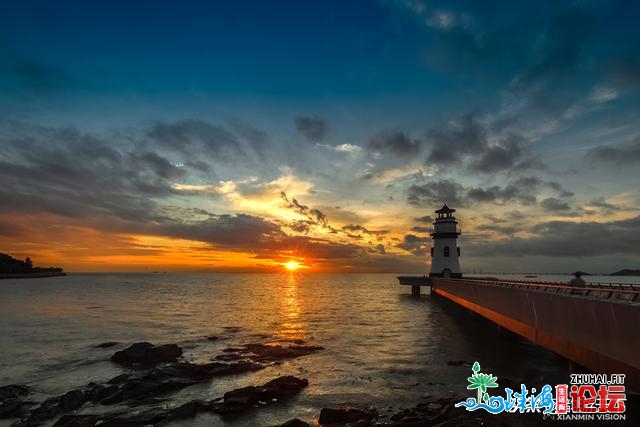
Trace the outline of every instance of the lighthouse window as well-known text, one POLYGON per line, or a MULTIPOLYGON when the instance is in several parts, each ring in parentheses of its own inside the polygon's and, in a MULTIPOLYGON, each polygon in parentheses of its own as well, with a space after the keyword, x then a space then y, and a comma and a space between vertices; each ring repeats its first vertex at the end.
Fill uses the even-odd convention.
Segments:
POLYGON ((449 257, 450 255, 450 250, 448 246, 445 246, 444 249, 444 255, 445 257, 449 257))
POLYGON ((460 247, 457 247, 457 255, 460 256, 460 247))
POLYGON ((433 253, 434 251, 433 246, 430 251, 431 253, 431 257, 433 257, 433 253))

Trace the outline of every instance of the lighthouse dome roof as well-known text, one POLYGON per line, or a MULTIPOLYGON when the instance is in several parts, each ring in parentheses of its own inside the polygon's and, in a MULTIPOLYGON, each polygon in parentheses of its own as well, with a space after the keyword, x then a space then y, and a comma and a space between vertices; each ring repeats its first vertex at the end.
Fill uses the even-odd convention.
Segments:
POLYGON ((445 203, 441 209, 435 211, 435 213, 441 214, 452 213, 456 211, 457 210, 448 207, 445 203))

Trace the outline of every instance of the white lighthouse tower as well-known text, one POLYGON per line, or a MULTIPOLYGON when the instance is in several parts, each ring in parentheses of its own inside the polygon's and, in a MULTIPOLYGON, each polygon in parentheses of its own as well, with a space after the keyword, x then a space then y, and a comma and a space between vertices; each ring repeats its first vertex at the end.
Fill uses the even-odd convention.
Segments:
POLYGON ((458 227, 458 223, 453 215, 454 210, 445 205, 442 208, 436 211, 437 217, 433 223, 434 227, 430 234, 433 239, 433 246, 431 249, 431 269, 428 277, 444 277, 461 278, 462 274, 460 270, 459 261, 460 249, 457 245, 457 239, 461 232, 458 227))

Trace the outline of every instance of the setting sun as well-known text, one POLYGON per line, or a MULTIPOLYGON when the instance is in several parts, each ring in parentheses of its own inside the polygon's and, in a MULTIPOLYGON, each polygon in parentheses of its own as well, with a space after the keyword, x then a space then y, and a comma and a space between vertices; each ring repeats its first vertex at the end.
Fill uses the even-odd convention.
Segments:
POLYGON ((294 271, 300 268, 301 266, 301 264, 299 262, 295 261, 291 260, 293 261, 289 261, 283 264, 286 269, 290 271, 294 271))

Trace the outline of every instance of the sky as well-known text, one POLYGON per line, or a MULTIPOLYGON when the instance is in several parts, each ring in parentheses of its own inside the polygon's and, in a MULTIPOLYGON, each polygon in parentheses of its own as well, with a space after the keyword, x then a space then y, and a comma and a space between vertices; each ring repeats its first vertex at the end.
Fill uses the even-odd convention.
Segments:
POLYGON ((640 19, 640 3, 624 1, 479 1, 381 0, 357 1, 91 1, 36 1, 0 2, 0 252, 73 271, 279 271, 286 262, 296 261, 309 272, 429 272, 433 212, 445 203, 454 208, 462 230, 460 263, 464 271, 609 273, 624 268, 640 268, 640 19))

